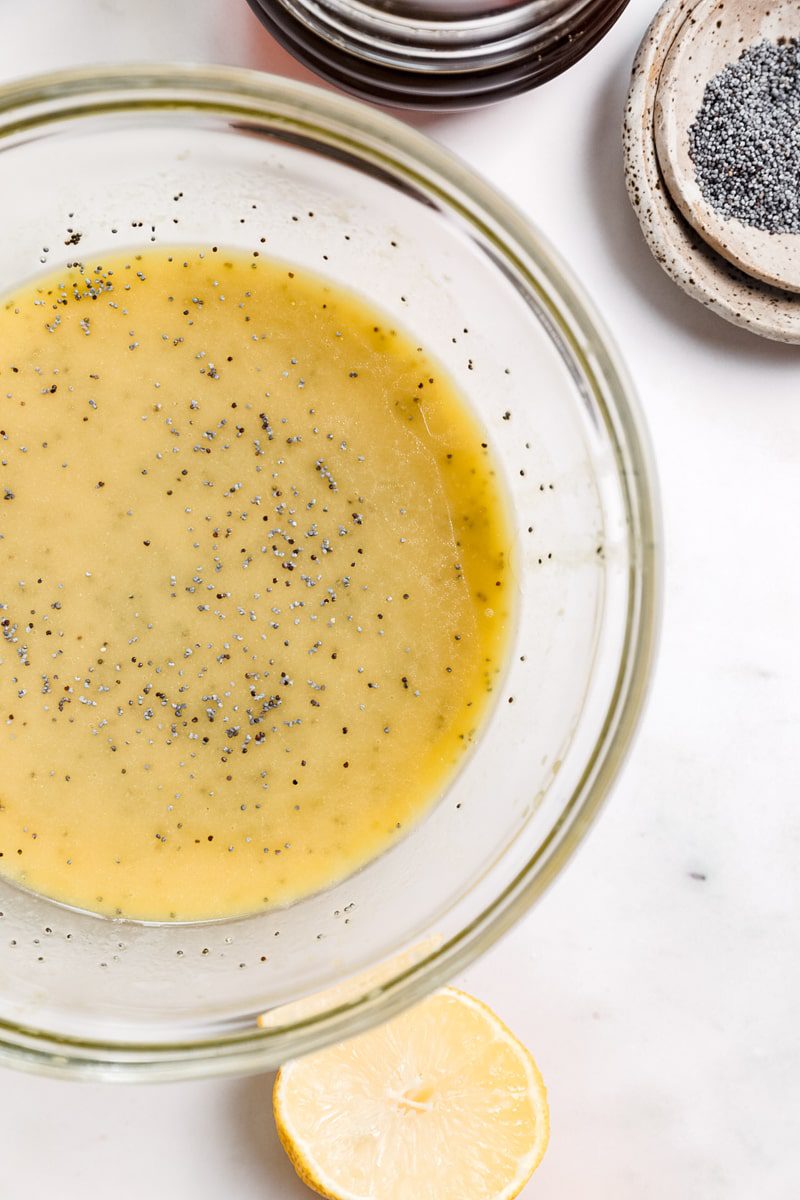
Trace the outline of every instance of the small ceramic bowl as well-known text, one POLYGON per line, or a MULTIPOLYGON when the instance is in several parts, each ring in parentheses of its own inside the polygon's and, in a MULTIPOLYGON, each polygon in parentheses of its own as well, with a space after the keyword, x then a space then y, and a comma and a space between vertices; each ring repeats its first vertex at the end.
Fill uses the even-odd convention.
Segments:
POLYGON ((748 0, 733 6, 723 0, 697 0, 690 21, 686 21, 673 42, 660 73, 655 106, 655 141, 659 164, 670 194, 685 218, 716 252, 752 277, 791 293, 800 293, 800 236, 790 232, 770 232, 720 214, 704 196, 691 155, 690 130, 702 103, 707 85, 728 65, 737 62, 745 49, 800 33, 800 7, 795 0, 748 0))
POLYGON ((800 343, 800 297, 750 276, 714 250, 685 218, 672 199, 659 162, 655 134, 656 105, 663 70, 668 57, 685 24, 693 20, 699 0, 666 0, 648 29, 635 59, 624 121, 624 152, 627 189, 650 249, 661 266, 683 290, 727 320, 765 337, 788 343, 800 343))

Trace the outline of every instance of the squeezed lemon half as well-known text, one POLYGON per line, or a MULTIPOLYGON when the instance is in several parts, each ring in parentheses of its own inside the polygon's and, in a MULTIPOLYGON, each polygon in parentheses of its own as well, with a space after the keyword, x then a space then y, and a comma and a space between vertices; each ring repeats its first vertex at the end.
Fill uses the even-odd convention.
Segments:
POLYGON ((274 1111, 279 1137, 300 1178, 320 1195, 336 1200, 510 1200, 518 1194, 543 1158, 549 1135, 549 1116, 545 1086, 533 1057, 487 1006, 455 988, 445 988, 391 1022, 356 1038, 287 1064, 279 1071, 274 1090, 274 1111))

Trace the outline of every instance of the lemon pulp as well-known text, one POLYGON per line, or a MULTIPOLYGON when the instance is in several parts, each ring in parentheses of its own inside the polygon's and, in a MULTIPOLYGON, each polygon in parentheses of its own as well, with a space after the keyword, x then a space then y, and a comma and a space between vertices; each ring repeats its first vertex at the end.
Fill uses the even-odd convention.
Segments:
POLYGON ((457 989, 446 988, 387 1024, 365 1034, 288 1064, 279 1071, 274 1090, 274 1110, 279 1136, 301 1179, 321 1194, 339 1200, 509 1200, 519 1192, 542 1159, 549 1137, 549 1113, 543 1079, 530 1053, 486 1006, 457 989))

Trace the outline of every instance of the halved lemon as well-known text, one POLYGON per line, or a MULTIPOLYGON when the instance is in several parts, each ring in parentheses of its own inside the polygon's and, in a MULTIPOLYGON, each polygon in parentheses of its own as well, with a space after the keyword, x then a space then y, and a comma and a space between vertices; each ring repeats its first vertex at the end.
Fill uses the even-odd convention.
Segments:
POLYGON ((542 1160, 550 1133, 545 1085, 532 1056, 487 1006, 458 989, 445 988, 391 1022, 360 1036, 288 1064, 279 1071, 274 1088, 274 1111, 279 1137, 301 1180, 330 1200, 513 1200, 542 1160))

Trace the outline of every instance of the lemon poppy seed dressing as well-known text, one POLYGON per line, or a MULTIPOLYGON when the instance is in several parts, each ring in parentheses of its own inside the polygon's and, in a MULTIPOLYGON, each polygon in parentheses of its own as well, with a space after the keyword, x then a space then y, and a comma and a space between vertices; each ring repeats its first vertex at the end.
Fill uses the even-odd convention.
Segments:
POLYGON ((17 290, 0 308, 0 874, 54 898, 106 914, 159 920, 219 918, 291 901, 340 879, 391 844, 434 802, 477 732, 502 663, 511 611, 508 526, 493 464, 481 431, 442 372, 412 341, 353 295, 305 272, 229 250, 181 248, 78 263, 17 290))

